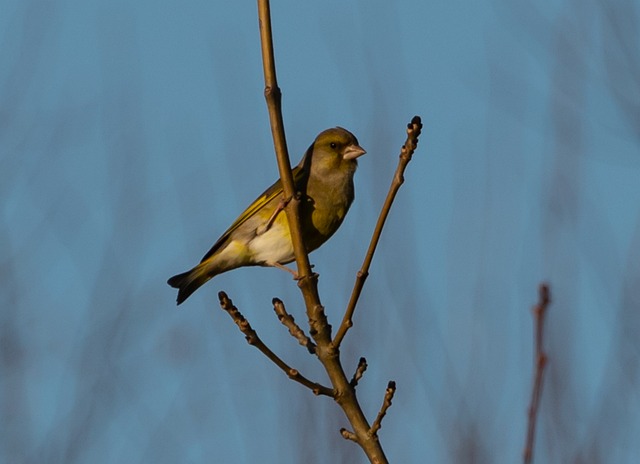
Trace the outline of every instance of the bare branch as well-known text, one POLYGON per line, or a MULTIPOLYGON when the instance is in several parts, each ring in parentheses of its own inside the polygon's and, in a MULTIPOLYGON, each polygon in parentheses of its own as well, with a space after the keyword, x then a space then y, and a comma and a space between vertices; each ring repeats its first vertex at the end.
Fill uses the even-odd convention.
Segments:
POLYGON ((528 425, 527 434, 524 452, 524 464, 530 464, 533 462, 533 453, 537 415, 542 391, 544 369, 547 363, 547 356, 544 352, 543 348, 544 322, 544 317, 550 303, 550 291, 548 285, 544 283, 539 286, 539 300, 537 304, 533 309, 533 313, 535 321, 535 359, 534 366, 535 372, 532 390, 531 402, 528 411, 528 425))
POLYGON ((287 364, 264 344, 250 324, 233 304, 232 300, 227 296, 225 292, 218 293, 221 308, 227 312, 245 336, 248 343, 258 349, 282 370, 290 378, 308 388, 316 395, 323 395, 331 397, 335 396, 333 390, 320 384, 311 381, 302 375, 295 369, 291 367, 287 364))
POLYGON ((277 316, 280 321, 289 331, 292 336, 297 339, 301 346, 305 346, 311 354, 315 354, 316 350, 316 346, 304 332, 295 322, 294 317, 287 312, 283 302, 277 298, 273 298, 272 303, 277 316))
POLYGON ((370 266, 384 225, 395 197, 400 187, 404 182, 404 172, 417 146, 422 127, 420 116, 414 116, 412 120, 407 127, 407 138, 404 145, 402 146, 398 164, 388 193, 384 203, 371 239, 369 247, 362 266, 358 272, 349 303, 347 307, 341 324, 332 343, 338 349, 346 333, 353 324, 352 320, 356 305, 367 277, 370 266))
POLYGON ((287 202, 285 209, 296 261, 298 286, 301 288, 314 340, 331 340, 331 329, 321 304, 317 288, 317 274, 312 273, 308 256, 301 231, 299 206, 301 201, 299 193, 295 189, 287 147, 281 108, 281 92, 277 83, 271 25, 270 9, 269 0, 258 0, 258 9, 261 45, 265 83, 265 95, 280 177, 283 186, 284 196, 287 202))
MULTIPOLYGON (((277 84, 271 26, 269 0, 258 0, 258 7, 261 43, 265 81, 265 93, 280 176, 282 182, 285 199, 290 199, 285 209, 290 231, 297 267, 298 285, 302 293, 310 328, 309 334, 317 345, 316 354, 325 369, 333 387, 333 396, 346 415, 353 429, 350 434, 355 435, 358 443, 372 463, 384 464, 388 461, 376 436, 369 435, 371 428, 358 402, 354 388, 350 385, 340 361, 339 343, 332 343, 331 329, 319 297, 317 285, 318 275, 312 272, 301 232, 299 204, 301 199, 294 187, 289 157, 287 151, 281 109, 281 93, 277 84)), ((409 132, 415 135, 406 143, 401 156, 401 163, 406 166, 416 145, 421 126, 419 118, 415 117, 409 132)), ((394 184, 401 185, 404 168, 396 173, 394 184)), ((350 324, 353 310, 349 311, 348 324, 350 324)), ((345 327, 339 341, 344 336, 345 327)))
POLYGON ((377 416, 370 429, 369 434, 372 436, 377 436, 377 433, 381 427, 382 420, 386 414, 387 411, 392 404, 392 400, 396 390, 396 384, 394 381, 390 381, 385 392, 383 403, 379 412, 377 416))
POLYGON ((298 279, 303 280, 309 278, 312 274, 307 252, 305 248, 301 231, 299 211, 300 198, 296 194, 293 179, 290 160, 287 147, 281 108, 281 92, 277 82, 271 24, 269 0, 258 0, 258 9, 263 67, 265 82, 265 97, 268 109, 271 128, 279 171, 284 193, 284 197, 288 202, 285 208, 288 221, 298 269, 298 279))
POLYGON ((365 357, 360 357, 358 365, 351 381, 350 382, 351 387, 355 389, 359 381, 362 377, 368 366, 365 357))

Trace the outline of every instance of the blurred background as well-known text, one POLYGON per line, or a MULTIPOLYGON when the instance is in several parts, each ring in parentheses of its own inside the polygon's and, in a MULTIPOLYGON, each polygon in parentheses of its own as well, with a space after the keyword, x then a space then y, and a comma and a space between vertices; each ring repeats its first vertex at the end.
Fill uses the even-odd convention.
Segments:
MULTIPOLYGON (((370 365, 357 391, 363 407, 372 420, 378 411, 388 379, 396 380, 399 389, 379 435, 390 461, 400 463, 513 463, 521 460, 533 373, 533 307, 540 281, 549 282, 553 296, 544 337, 548 356, 534 455, 538 463, 635 463, 640 455, 640 9, 638 2, 584 0, 467 2, 438 0, 286 2, 272 2, 276 55, 289 148, 294 164, 321 130, 338 125, 353 131, 367 150, 356 176, 356 200, 340 232, 311 258, 320 276, 321 297, 334 327, 338 325, 390 181, 410 117, 422 115, 424 131, 385 230, 351 330, 343 345, 343 365, 351 373, 362 355, 370 365)), ((0 461, 8 463, 366 463, 361 450, 337 432, 348 423, 332 400, 317 397, 290 380, 247 343, 217 303, 217 291, 225 290, 271 348, 311 379, 328 383, 319 363, 292 339, 273 314, 271 298, 278 295, 302 324, 306 320, 299 291, 289 275, 276 269, 242 269, 215 278, 178 309, 166 278, 193 266, 241 211, 278 176, 266 110, 255 2, 11 0, 0 3, 0 461)))

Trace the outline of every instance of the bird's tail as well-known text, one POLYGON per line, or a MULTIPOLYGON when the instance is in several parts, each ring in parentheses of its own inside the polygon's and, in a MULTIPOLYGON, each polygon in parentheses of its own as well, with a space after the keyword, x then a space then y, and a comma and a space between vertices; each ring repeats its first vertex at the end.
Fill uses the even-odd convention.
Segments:
POLYGON ((215 274, 206 269, 205 263, 201 263, 189 271, 171 277, 167 282, 171 287, 179 289, 177 299, 177 304, 179 305, 183 302, 194 292, 212 278, 215 274))

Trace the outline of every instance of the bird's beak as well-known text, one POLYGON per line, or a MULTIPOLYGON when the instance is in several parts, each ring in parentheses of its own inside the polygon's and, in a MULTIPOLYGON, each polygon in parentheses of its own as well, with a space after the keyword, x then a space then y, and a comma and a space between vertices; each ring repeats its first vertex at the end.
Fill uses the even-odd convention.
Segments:
POLYGON ((346 147, 343 154, 343 158, 346 160, 353 160, 366 153, 366 151, 358 145, 348 145, 350 146, 346 147))

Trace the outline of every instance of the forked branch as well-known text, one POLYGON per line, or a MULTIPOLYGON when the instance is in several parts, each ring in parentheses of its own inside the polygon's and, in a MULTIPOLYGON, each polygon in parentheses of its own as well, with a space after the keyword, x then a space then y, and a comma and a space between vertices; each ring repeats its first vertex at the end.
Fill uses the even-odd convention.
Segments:
MULTIPOLYGON (((351 323, 351 318, 356 301, 365 279, 383 225, 394 197, 403 180, 403 173, 416 147, 421 128, 420 118, 416 116, 409 125, 407 141, 402 150, 400 163, 376 229, 363 269, 361 282, 356 284, 350 305, 338 335, 337 343, 332 340, 331 329, 319 297, 317 286, 317 275, 312 273, 301 230, 299 206, 301 198, 295 190, 286 143, 281 108, 281 93, 277 83, 271 28, 269 0, 258 0, 258 4, 261 44, 265 82, 265 93, 284 198, 291 199, 285 208, 297 266, 298 284, 302 292, 310 328, 309 332, 315 343, 314 351, 325 369, 333 387, 330 391, 350 422, 353 431, 341 430, 342 435, 358 443, 372 463, 383 464, 388 462, 380 444, 376 433, 380 426, 380 422, 390 404, 392 394, 384 404, 373 429, 369 424, 358 402, 354 388, 366 367, 361 362, 351 383, 347 378, 340 360, 339 345, 351 323)), ((282 320, 302 344, 306 335, 292 322, 282 320)), ((321 394, 327 390, 320 390, 321 394)))
POLYGON ((249 323, 234 305, 232 301, 225 292, 218 292, 219 300, 221 308, 227 312, 243 334, 250 345, 254 346, 258 349, 283 371, 288 377, 310 389, 316 395, 322 395, 334 397, 333 390, 318 383, 311 381, 305 377, 297 370, 291 367, 287 364, 269 348, 263 342, 249 323))

